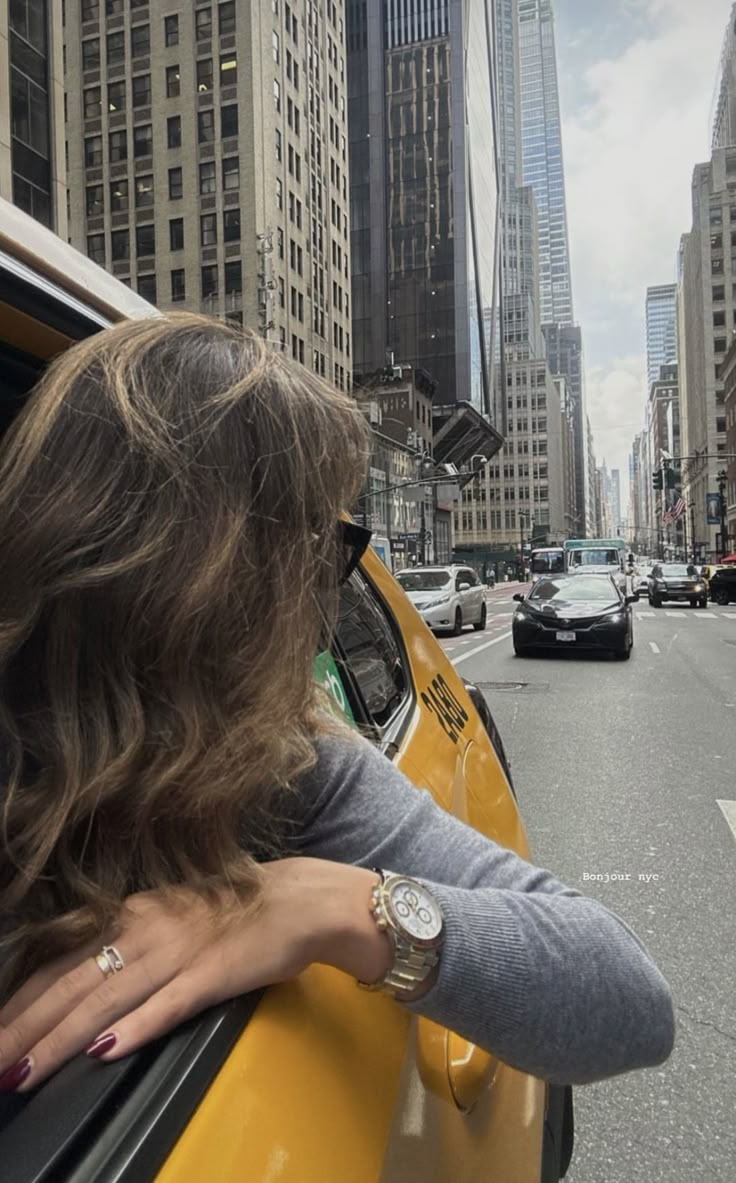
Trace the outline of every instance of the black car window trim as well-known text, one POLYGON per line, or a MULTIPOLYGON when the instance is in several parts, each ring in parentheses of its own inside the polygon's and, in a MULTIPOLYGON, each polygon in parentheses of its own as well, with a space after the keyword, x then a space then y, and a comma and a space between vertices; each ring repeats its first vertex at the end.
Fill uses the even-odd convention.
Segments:
POLYGON ((0 1162, 11 1183, 146 1183, 155 1179, 254 1013, 264 991, 257 991, 213 1008, 176 1029, 170 1035, 117 1062, 102 1064, 82 1055, 74 1059, 35 1091, 25 1095, 7 1094, 0 1095, 0 1162))
POLYGON ((0 249, 0 299, 72 340, 78 340, 93 334, 112 323, 109 319, 85 304, 75 296, 0 249))

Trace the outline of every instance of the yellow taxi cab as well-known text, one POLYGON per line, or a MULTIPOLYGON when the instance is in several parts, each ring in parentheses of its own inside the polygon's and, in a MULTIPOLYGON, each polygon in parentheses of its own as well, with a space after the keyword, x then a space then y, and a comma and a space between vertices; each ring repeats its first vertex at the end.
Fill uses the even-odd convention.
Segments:
MULTIPOLYGON (((329 968, 313 966, 295 980, 217 1007, 121 1062, 105 1065, 81 1055, 29 1096, 0 1096, 0 1160, 3 1177, 14 1183, 373 1183, 556 1183, 566 1172, 573 1141, 571 1091, 527 1076, 425 1018, 417 1018, 386 997, 356 989, 351 979, 329 968)), ((428 789, 442 806, 524 857, 529 853, 501 740, 481 691, 463 682, 382 561, 370 550, 346 585, 333 650, 320 655, 314 670, 337 704, 415 784, 428 789)), ((48 361, 72 343, 122 318, 158 315, 152 306, 13 207, 0 200, 0 430, 10 422, 48 361)))

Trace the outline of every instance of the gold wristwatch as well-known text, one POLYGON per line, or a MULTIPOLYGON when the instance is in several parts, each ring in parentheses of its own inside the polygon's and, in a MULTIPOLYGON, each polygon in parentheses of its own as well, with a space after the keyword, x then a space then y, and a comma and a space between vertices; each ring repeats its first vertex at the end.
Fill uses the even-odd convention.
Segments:
POLYGON ((359 983, 363 988, 386 992, 398 1000, 412 996, 438 963, 444 937, 444 921, 440 906, 427 887, 413 878, 376 868, 380 881, 372 891, 370 907, 378 927, 388 935, 394 951, 393 963, 384 977, 375 984, 359 983))

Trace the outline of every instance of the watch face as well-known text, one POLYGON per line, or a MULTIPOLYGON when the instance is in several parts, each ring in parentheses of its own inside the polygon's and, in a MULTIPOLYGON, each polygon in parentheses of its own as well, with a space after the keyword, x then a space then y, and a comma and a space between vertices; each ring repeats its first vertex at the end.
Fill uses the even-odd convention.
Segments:
POLYGON ((389 897, 390 906, 396 919, 411 938, 426 941, 432 940, 440 934, 442 927, 442 916, 438 905, 429 892, 420 884, 412 880, 400 880, 391 886, 389 897))

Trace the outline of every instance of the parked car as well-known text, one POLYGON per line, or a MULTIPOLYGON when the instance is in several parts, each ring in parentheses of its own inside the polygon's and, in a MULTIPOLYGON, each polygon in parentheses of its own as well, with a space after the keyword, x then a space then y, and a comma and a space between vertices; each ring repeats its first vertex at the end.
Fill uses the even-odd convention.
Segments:
MULTIPOLYGON (((28 1095, 0 1094, 0 1164, 9 1183, 200 1183, 214 1179, 219 1183, 325 1183, 332 1180, 371 1183, 390 1178, 431 1179, 437 1183, 474 1183, 491 1173, 505 1183, 546 1183, 564 1176, 572 1146, 572 1092, 509 1068, 470 1043, 374 993, 360 991, 341 973, 316 964, 296 979, 215 1007, 138 1052, 109 1065, 80 1055, 28 1095)), ((527 840, 510 785, 508 763, 487 703, 482 718, 475 706, 481 691, 465 685, 378 555, 369 551, 345 587, 334 647, 320 655, 314 669, 336 704, 411 780, 474 827, 528 858, 527 840)), ((13 206, 0 199, 0 432, 6 427, 48 362, 71 344, 120 319, 158 314, 144 300, 13 206)))
POLYGON ((709 586, 709 593, 712 601, 720 605, 724 606, 731 602, 736 601, 736 564, 722 567, 713 573, 709 586))
POLYGON ((484 630, 486 626, 487 612, 484 587, 476 572, 472 568, 458 565, 426 566, 407 568, 396 573, 396 579, 425 622, 434 630, 451 630, 454 635, 460 635, 465 625, 471 623, 476 630, 484 630))
POLYGON ((623 594, 615 579, 607 574, 574 574, 561 576, 543 576, 534 586, 528 596, 518 593, 513 598, 518 604, 512 622, 513 647, 517 656, 524 657, 534 651, 585 650, 612 653, 618 660, 628 660, 633 646, 633 620, 630 606, 639 596, 623 594))
POLYGON ((632 580, 634 592, 648 596, 649 592, 649 583, 652 573, 653 568, 651 565, 639 570, 638 574, 634 575, 632 580))
POLYGON ((664 601, 689 602, 692 607, 707 608, 708 604, 706 584, 692 564, 678 563, 662 563, 654 565, 649 582, 649 604, 658 609, 664 601))

